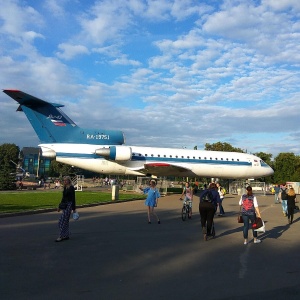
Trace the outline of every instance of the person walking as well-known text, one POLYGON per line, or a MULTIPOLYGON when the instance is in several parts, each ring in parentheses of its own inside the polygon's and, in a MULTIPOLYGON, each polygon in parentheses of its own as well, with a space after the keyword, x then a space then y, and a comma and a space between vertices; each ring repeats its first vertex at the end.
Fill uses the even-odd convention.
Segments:
POLYGON ((243 228, 244 245, 247 245, 248 243, 249 219, 251 221, 251 225, 253 233, 254 241, 255 244, 262 242, 257 237, 258 232, 254 230, 252 226, 256 219, 256 217, 261 217, 256 196, 253 194, 251 186, 247 186, 246 190, 247 192, 248 193, 242 195, 240 199, 239 203, 244 225, 243 228))
POLYGON ((215 183, 211 183, 208 189, 202 191, 200 195, 199 210, 201 222, 202 230, 204 241, 207 241, 207 238, 212 235, 212 229, 214 216, 217 208, 217 206, 220 201, 220 197, 215 183))
POLYGON ((288 223, 291 224, 293 223, 294 213, 296 198, 296 194, 294 188, 291 187, 288 192, 287 195, 287 211, 288 223))
POLYGON ((217 188, 220 198, 220 202, 218 204, 219 209, 219 213, 218 216, 224 216, 225 212, 222 204, 224 199, 224 194, 223 189, 220 184, 221 183, 216 183, 217 188))
POLYGON ((281 198, 282 208, 283 214, 286 218, 287 214, 287 194, 288 190, 287 189, 286 184, 283 184, 281 190, 281 198))
POLYGON ((69 228, 69 221, 72 210, 74 214, 76 211, 75 190, 71 180, 69 176, 65 176, 64 178, 63 185, 64 189, 63 190, 63 194, 61 202, 57 210, 58 212, 62 211, 62 213, 59 220, 59 228, 60 232, 59 237, 54 241, 59 242, 60 242, 64 240, 68 240, 70 235, 69 228))
POLYGON ((150 186, 146 188, 139 188, 145 193, 143 194, 147 194, 147 197, 145 201, 145 205, 147 206, 148 222, 148 224, 151 224, 151 215, 156 217, 158 225, 159 223, 160 225, 160 220, 157 214, 155 213, 154 208, 157 207, 158 203, 158 198, 160 198, 160 194, 157 188, 156 187, 156 181, 152 179, 149 184, 150 186))
POLYGON ((189 217, 193 216, 192 215, 192 208, 193 194, 193 190, 189 183, 190 182, 186 182, 181 195, 180 200, 183 200, 183 195, 184 197, 184 201, 189 204, 190 209, 189 213, 189 217))
POLYGON ((279 203, 279 199, 280 187, 277 183, 274 188, 274 194, 275 200, 274 198, 274 203, 277 204, 279 203))

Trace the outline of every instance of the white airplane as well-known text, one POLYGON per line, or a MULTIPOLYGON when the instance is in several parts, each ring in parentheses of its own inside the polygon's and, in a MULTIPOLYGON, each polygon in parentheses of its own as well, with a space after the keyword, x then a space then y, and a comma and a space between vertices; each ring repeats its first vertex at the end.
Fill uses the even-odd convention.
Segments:
POLYGON ((98 173, 119 175, 162 176, 207 177, 235 179, 257 178, 271 175, 275 172, 263 161, 259 157, 245 153, 164 148, 129 146, 124 145, 124 135, 122 131, 118 131, 99 129, 86 129, 78 127, 69 117, 60 110, 61 104, 50 103, 18 90, 2 90, 20 104, 17 110, 25 113, 41 142, 42 156, 56 159, 59 162, 67 164, 98 173))

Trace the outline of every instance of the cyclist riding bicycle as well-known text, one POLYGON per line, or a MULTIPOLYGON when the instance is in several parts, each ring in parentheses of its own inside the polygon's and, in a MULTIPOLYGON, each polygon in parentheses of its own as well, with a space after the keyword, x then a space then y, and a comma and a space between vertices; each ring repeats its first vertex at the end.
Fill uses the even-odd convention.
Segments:
POLYGON ((189 213, 189 217, 191 217, 192 213, 192 208, 193 194, 193 190, 189 183, 190 182, 186 182, 181 195, 180 200, 184 200, 184 204, 188 202, 190 208, 189 213), (182 198, 184 195, 184 199, 182 198))

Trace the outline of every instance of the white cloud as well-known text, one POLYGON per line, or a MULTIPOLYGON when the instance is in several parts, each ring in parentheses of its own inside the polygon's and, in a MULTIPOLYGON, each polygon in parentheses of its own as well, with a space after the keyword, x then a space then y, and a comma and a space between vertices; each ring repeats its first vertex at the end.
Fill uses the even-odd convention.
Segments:
POLYGON ((85 54, 89 54, 89 51, 85 46, 81 45, 72 45, 64 43, 58 45, 59 50, 61 50, 61 51, 56 53, 56 55, 60 58, 68 60, 72 59, 77 56, 80 55, 85 54))

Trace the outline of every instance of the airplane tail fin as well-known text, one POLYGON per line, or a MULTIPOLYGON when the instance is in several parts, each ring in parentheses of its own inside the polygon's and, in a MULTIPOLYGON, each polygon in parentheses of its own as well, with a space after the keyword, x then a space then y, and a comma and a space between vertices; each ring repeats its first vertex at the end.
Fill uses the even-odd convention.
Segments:
POLYGON ((2 91, 12 98, 20 104, 17 111, 23 111, 27 117, 39 138, 42 143, 82 143, 103 144, 107 143, 119 145, 124 143, 124 136, 122 131, 103 130, 87 129, 83 129, 77 126, 59 107, 64 107, 64 105, 48 102, 18 90, 4 90, 2 91))

